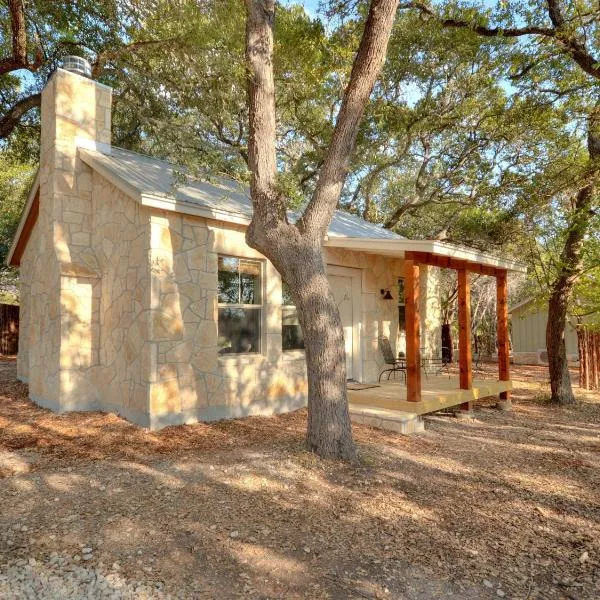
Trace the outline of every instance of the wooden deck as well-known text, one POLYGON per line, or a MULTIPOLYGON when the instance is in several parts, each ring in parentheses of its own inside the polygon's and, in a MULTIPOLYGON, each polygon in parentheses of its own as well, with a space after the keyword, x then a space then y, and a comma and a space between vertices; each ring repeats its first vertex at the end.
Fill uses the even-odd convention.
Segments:
POLYGON ((407 401, 407 388, 405 382, 395 381, 384 381, 376 387, 359 390, 348 390, 348 394, 351 410, 356 411, 367 407, 388 413, 392 411, 402 413, 406 416, 417 416, 456 406, 466 402, 489 396, 496 396, 501 393, 512 389, 512 381, 483 380, 473 379, 473 387, 469 390, 460 390, 458 377, 438 376, 430 376, 422 379, 422 400, 418 402, 407 401))

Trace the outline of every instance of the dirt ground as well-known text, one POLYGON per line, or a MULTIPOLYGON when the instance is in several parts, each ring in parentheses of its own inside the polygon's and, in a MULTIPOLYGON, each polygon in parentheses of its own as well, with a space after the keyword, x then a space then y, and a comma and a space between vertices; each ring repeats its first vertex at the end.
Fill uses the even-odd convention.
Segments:
POLYGON ((540 367, 514 367, 513 413, 500 413, 492 401, 479 403, 475 421, 462 421, 443 414, 427 417, 425 433, 408 438, 359 425, 353 428, 362 461, 356 466, 321 460, 303 450, 305 412, 203 425, 173 427, 152 434, 113 415, 94 413, 55 415, 30 403, 25 385, 16 382, 14 361, 1 361, 0 374, 0 597, 9 595, 10 565, 26 564, 31 572, 48 568, 59 559, 86 564, 115 584, 111 591, 118 599, 123 582, 137 582, 131 597, 216 598, 443 598, 600 599, 600 394, 577 392, 580 402, 567 410, 548 405, 547 371, 540 367))

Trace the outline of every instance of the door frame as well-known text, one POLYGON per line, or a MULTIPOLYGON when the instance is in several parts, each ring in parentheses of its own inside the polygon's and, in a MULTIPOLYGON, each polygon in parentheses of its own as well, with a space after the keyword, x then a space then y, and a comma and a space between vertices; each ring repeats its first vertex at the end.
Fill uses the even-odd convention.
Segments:
POLYGON ((326 264, 326 271, 327 275, 347 277, 351 277, 352 295, 353 325, 353 379, 362 383, 363 375, 363 365, 361 349, 362 319, 362 269, 326 264))

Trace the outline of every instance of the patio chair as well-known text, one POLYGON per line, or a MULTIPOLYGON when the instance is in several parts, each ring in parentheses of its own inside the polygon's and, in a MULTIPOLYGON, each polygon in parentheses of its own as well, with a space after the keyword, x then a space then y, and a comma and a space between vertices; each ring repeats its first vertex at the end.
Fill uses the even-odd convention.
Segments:
POLYGON ((430 374, 437 376, 442 374, 445 371, 450 379, 451 376, 449 366, 449 362, 447 358, 449 354, 446 348, 442 346, 442 353, 436 356, 425 356, 426 352, 426 348, 421 348, 421 366, 426 379, 428 379, 430 374))
POLYGON ((387 379, 388 381, 393 373, 394 377, 398 373, 406 380, 406 362, 405 358, 395 357, 391 348, 391 347, 388 337, 379 337, 378 342, 379 348, 383 356, 386 366, 379 375, 378 381, 380 382, 383 375, 387 373, 387 379))

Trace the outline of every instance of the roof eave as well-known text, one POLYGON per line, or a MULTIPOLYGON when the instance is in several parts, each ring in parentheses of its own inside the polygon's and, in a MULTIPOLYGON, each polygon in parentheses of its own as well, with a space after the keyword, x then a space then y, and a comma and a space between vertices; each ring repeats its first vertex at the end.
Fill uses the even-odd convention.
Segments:
POLYGON ((251 219, 241 214, 227 211, 207 208, 194 203, 164 195, 142 193, 140 202, 143 206, 206 218, 207 219, 242 225, 249 225, 251 219))
MULTIPOLYGON (((40 186, 39 173, 39 169, 37 171, 32 185, 16 231, 13 238, 6 260, 6 264, 9 266, 18 267, 20 263, 20 256, 16 256, 16 250, 20 245, 21 239, 24 234, 28 236, 33 226, 26 227, 26 225, 30 219, 30 213, 40 186)), ((24 240, 25 246, 28 240, 24 240)))
POLYGON ((514 272, 527 273, 527 266, 517 261, 502 258, 466 247, 447 244, 434 240, 419 240, 372 238, 350 238, 328 237, 325 242, 325 246, 336 247, 341 247, 374 253, 383 252, 391 253, 399 258, 403 257, 405 252, 428 252, 436 255, 462 259, 469 262, 514 272))

